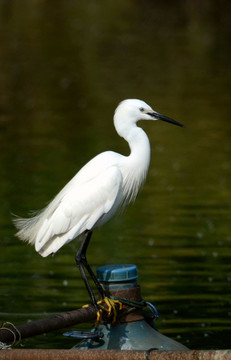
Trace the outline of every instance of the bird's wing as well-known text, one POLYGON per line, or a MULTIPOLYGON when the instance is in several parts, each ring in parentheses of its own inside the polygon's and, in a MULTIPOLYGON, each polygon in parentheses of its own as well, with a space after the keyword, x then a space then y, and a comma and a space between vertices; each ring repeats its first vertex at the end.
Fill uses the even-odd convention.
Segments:
POLYGON ((44 214, 44 221, 37 235, 35 243, 35 248, 42 256, 46 256, 57 251, 62 246, 83 233, 86 230, 90 230, 97 226, 97 222, 105 216, 110 218, 118 208, 120 201, 120 191, 122 183, 122 176, 120 170, 115 166, 105 169, 101 174, 82 185, 71 188, 69 190, 58 203, 57 206, 51 215, 47 214, 44 214), (109 214, 110 210, 113 214, 109 214))

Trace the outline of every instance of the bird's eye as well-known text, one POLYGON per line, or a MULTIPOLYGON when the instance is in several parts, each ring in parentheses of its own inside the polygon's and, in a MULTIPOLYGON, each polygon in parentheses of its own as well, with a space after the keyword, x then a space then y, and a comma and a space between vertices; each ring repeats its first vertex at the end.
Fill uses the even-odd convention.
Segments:
POLYGON ((144 112, 144 108, 142 106, 139 110, 142 112, 144 112))

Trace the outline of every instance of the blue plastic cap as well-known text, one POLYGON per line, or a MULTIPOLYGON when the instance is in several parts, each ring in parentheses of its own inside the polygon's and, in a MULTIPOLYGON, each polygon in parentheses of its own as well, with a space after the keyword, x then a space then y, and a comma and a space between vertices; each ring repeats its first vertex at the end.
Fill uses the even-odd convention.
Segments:
POLYGON ((113 265, 108 265, 100 267, 97 270, 97 277, 99 281, 106 282, 123 282, 130 281, 134 280, 138 278, 138 273, 136 265, 130 264, 117 264, 113 265))

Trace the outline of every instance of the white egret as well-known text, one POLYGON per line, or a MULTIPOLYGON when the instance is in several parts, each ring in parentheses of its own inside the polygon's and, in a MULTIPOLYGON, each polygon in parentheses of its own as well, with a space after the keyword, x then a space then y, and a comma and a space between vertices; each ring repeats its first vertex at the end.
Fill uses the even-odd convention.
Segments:
POLYGON ((104 293, 87 261, 86 252, 93 230, 107 222, 116 212, 120 208, 125 206, 134 200, 141 186, 145 181, 150 161, 150 143, 145 131, 135 124, 140 120, 160 120, 183 126, 178 122, 158 113, 143 101, 136 99, 128 99, 121 102, 115 111, 114 118, 114 125, 118 135, 122 137, 128 142, 130 149, 130 155, 126 156, 112 151, 107 151, 98 155, 86 164, 44 209, 35 216, 30 218, 15 218, 14 222, 18 230, 16 235, 22 240, 26 241, 35 246, 35 250, 43 257, 56 253, 62 246, 77 238, 84 237, 76 256, 76 260, 93 304, 97 305, 85 273, 85 268, 104 297, 104 293))

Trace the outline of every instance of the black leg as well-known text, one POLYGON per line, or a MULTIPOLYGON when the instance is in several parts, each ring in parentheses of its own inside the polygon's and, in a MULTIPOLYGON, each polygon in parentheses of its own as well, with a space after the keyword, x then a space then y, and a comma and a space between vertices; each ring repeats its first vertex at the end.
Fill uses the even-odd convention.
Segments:
POLYGON ((91 238, 92 232, 93 231, 87 231, 83 240, 76 255, 76 262, 79 268, 86 287, 91 299, 93 305, 97 308, 98 308, 96 300, 93 292, 88 281, 85 270, 86 269, 91 278, 95 284, 102 297, 106 297, 103 289, 98 280, 87 261, 86 252, 91 238))

